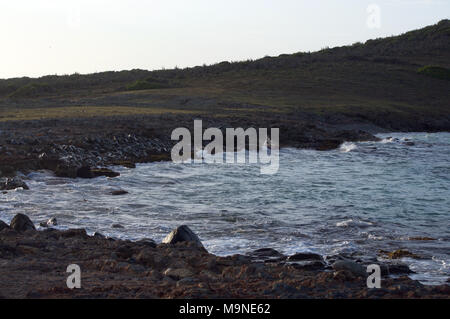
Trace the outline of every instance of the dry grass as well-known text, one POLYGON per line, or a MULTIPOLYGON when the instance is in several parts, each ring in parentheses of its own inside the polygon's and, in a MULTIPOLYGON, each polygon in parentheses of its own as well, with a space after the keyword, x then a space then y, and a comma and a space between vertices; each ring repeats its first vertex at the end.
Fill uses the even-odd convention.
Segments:
POLYGON ((86 118, 100 116, 138 115, 178 114, 196 114, 196 111, 161 108, 139 107, 115 106, 68 106, 64 107, 54 107, 18 108, 14 108, 0 111, 0 122, 11 121, 48 119, 67 118, 86 118))

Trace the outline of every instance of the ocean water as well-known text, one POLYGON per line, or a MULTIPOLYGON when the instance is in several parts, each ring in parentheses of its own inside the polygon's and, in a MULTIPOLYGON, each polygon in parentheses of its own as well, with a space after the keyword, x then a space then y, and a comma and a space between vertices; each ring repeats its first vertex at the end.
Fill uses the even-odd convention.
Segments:
POLYGON ((324 152, 310 150, 284 149, 280 151, 280 169, 276 175, 261 175, 259 165, 150 163, 138 165, 136 169, 113 167, 122 174, 117 178, 100 178, 93 180, 56 178, 47 172, 37 172, 26 176, 30 191, 16 190, 0 196, 0 219, 8 222, 17 212, 26 213, 37 224, 53 216, 57 218, 61 228, 85 228, 91 233, 98 231, 106 235, 126 239, 151 238, 160 242, 174 227, 184 224, 188 225, 197 233, 208 250, 219 255, 246 253, 259 248, 270 247, 287 254, 310 251, 326 255, 341 253, 355 253, 368 257, 376 257, 380 250, 406 249, 424 258, 419 260, 407 258, 402 259, 418 274, 410 276, 426 284, 442 284, 450 275, 450 133, 394 133, 380 135, 382 142, 344 143, 339 150, 324 152), (110 190, 125 189, 130 193, 124 196, 110 196, 110 190), (410 237, 433 237, 434 241, 413 241, 410 237), (124 229, 112 229, 112 224, 122 224, 124 229))

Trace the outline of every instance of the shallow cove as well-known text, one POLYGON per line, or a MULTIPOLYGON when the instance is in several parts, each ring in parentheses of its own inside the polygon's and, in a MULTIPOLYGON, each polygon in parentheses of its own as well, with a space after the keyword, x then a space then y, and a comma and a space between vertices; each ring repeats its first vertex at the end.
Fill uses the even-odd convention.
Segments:
POLYGON ((311 150, 286 149, 280 150, 280 169, 276 175, 261 175, 259 165, 201 164, 176 164, 165 162, 138 165, 136 169, 114 167, 122 175, 117 178, 100 178, 92 180, 57 178, 46 172, 31 173, 28 177, 29 191, 16 190, 0 196, 0 219, 8 222, 18 212, 26 214, 37 224, 55 216, 61 228, 85 228, 90 232, 98 231, 106 235, 134 240, 146 237, 160 241, 175 227, 186 223, 197 234, 210 252, 221 255, 244 253, 263 247, 271 247, 287 254, 304 251, 311 251, 326 255, 341 253, 354 254, 362 258, 378 256, 379 250, 406 249, 425 258, 418 260, 408 258, 402 259, 418 274, 411 276, 427 284, 444 283, 450 274, 450 217, 450 133, 394 133, 380 135, 382 142, 346 143, 338 150, 323 152, 311 150), (130 193, 122 196, 111 196, 111 191, 125 189, 130 193), (430 237, 437 240, 426 241, 409 239, 418 237, 430 237), (112 224, 121 224, 124 228, 112 228, 112 224))

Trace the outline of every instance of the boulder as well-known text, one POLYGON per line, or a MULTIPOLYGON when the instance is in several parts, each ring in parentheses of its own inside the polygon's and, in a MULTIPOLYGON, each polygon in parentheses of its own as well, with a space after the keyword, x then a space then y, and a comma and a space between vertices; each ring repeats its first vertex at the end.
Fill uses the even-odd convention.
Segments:
POLYGON ((274 249, 270 248, 263 248, 256 250, 251 253, 250 252, 250 256, 261 257, 278 257, 285 256, 281 254, 281 253, 274 249))
POLYGON ((128 192, 124 190, 114 190, 116 191, 112 191, 111 194, 111 195, 116 196, 124 195, 128 194, 128 192))
POLYGON ((367 276, 366 269, 364 266, 355 262, 347 260, 339 260, 332 264, 333 271, 334 270, 338 272, 341 271, 346 271, 358 277, 363 277, 367 276))
POLYGON ((50 218, 47 222, 47 225, 52 226, 57 226, 58 224, 56 217, 54 217, 50 218))
POLYGON ((92 171, 91 173, 91 168, 88 166, 84 166, 82 167, 77 169, 76 176, 80 178, 93 178, 92 171))
POLYGON ((56 176, 60 177, 71 178, 76 178, 78 174, 77 169, 77 167, 71 165, 66 163, 60 163, 62 164, 58 164, 55 170, 55 172, 56 176))
POLYGON ((42 227, 47 227, 56 226, 58 225, 56 217, 53 217, 51 218, 47 221, 45 222, 41 222, 40 225, 42 227))
POLYGON ((63 231, 59 232, 59 237, 62 238, 80 238, 85 239, 89 238, 85 229, 70 229, 63 231))
POLYGON ((290 261, 323 261, 323 257, 320 255, 313 253, 297 253, 297 254, 290 256, 289 256, 287 260, 290 261))
POLYGON ((4 222, 0 220, 0 231, 2 231, 4 229, 8 229, 9 227, 9 225, 4 222))
POLYGON ((3 179, 3 181, 0 181, 0 190, 13 190, 18 188, 22 188, 25 190, 29 190, 29 188, 25 182, 19 177, 15 176, 17 177, 3 179))
POLYGON ((93 235, 93 237, 100 239, 105 239, 106 237, 102 234, 98 232, 95 232, 93 235))
POLYGON ((38 156, 40 168, 54 171, 56 170, 61 161, 58 156, 54 155, 48 155, 46 152, 42 153, 38 156))
POLYGON ((323 261, 313 260, 308 260, 304 261, 289 261, 285 264, 293 267, 296 269, 310 271, 321 270, 325 269, 326 265, 323 261))
POLYGON ((381 265, 381 273, 383 276, 392 275, 414 274, 415 272, 410 269, 406 264, 396 263, 392 264, 387 264, 381 265))
POLYGON ((187 226, 183 225, 178 227, 169 234, 165 238, 162 243, 165 244, 174 244, 182 242, 191 242, 198 246, 202 248, 204 248, 204 247, 197 235, 187 226))
POLYGON ((168 269, 164 271, 164 275, 169 277, 175 280, 179 280, 185 278, 189 278, 193 276, 194 275, 193 272, 188 269, 184 268, 176 269, 168 268, 168 269))
POLYGON ((271 248, 262 248, 249 253, 248 255, 251 259, 255 261, 272 262, 276 262, 281 261, 286 259, 287 257, 276 250, 271 248))
POLYGON ((10 226, 13 229, 19 232, 27 231, 28 230, 35 230, 35 227, 31 220, 26 215, 18 213, 12 220, 10 226))

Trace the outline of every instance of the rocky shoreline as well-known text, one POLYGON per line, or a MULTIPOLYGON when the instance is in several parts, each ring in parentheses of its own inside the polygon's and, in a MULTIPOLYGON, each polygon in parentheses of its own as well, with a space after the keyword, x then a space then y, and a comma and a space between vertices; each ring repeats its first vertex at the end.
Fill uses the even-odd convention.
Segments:
MULTIPOLYGON (((381 289, 368 289, 366 285, 366 266, 371 261, 354 259, 350 256, 323 256, 307 253, 286 256, 271 248, 264 248, 245 255, 218 257, 207 252, 195 234, 176 236, 174 232, 165 243, 157 244, 151 238, 134 242, 107 238, 97 232, 91 237, 83 229, 55 230, 56 220, 41 223, 44 231, 36 231, 34 224, 25 215, 18 215, 9 226, 0 220, 0 297, 7 298, 450 298, 449 285, 433 287, 425 286, 406 276, 412 271, 405 265, 393 262, 381 265, 383 278, 381 289), (83 289, 70 290, 66 286, 66 266, 77 263, 83 271, 83 289)), ((115 177, 119 174, 106 167, 118 165, 134 168, 136 163, 170 160, 172 121, 158 122, 159 117, 137 117, 49 120, 3 123, 0 130, 0 193, 19 188, 28 189, 27 183, 15 174, 43 169, 50 170, 60 177, 75 178, 115 177)), ((372 134, 359 129, 316 125, 278 123, 273 121, 252 123, 238 119, 220 123, 213 119, 203 119, 211 127, 280 127, 282 133, 280 142, 281 146, 328 150, 336 148, 345 141, 377 140, 372 134)), ((178 127, 189 127, 193 122, 193 116, 171 118, 178 127)), ((121 195, 123 191, 117 191, 114 195, 121 195)))
POLYGON ((366 283, 368 274, 364 263, 341 256, 322 256, 310 253, 299 253, 292 256, 286 256, 270 248, 260 249, 249 254, 220 257, 208 253, 197 236, 186 226, 178 227, 159 244, 150 239, 144 239, 134 242, 108 238, 98 233, 90 236, 82 229, 56 230, 50 226, 42 231, 37 231, 32 221, 25 215, 17 214, 9 225, 0 221, 0 298, 294 298, 450 298, 450 285, 425 286, 406 276, 407 268, 386 264, 382 265, 382 289, 368 289, 366 283), (68 289, 65 281, 69 275, 66 271, 67 265, 78 264, 81 270, 81 289, 68 289))
MULTIPOLYGON (((59 177, 77 178, 91 178, 104 175, 109 176, 114 173, 104 168, 113 165, 121 165, 133 168, 138 163, 170 160, 170 152, 175 142, 171 140, 171 132, 176 127, 192 127, 195 116, 167 115, 167 118, 152 116, 129 116, 80 119, 66 119, 2 122, 0 126, 0 177, 12 177, 18 172, 26 173, 42 169, 53 171, 59 177)), ((328 150, 337 148, 344 142, 376 140, 377 138, 366 131, 352 128, 348 129, 324 125, 313 125, 300 121, 293 125, 278 121, 270 121, 250 122, 246 119, 235 119, 219 120, 212 118, 203 118, 206 127, 217 127, 223 129, 227 127, 280 127, 280 146, 328 150)))

